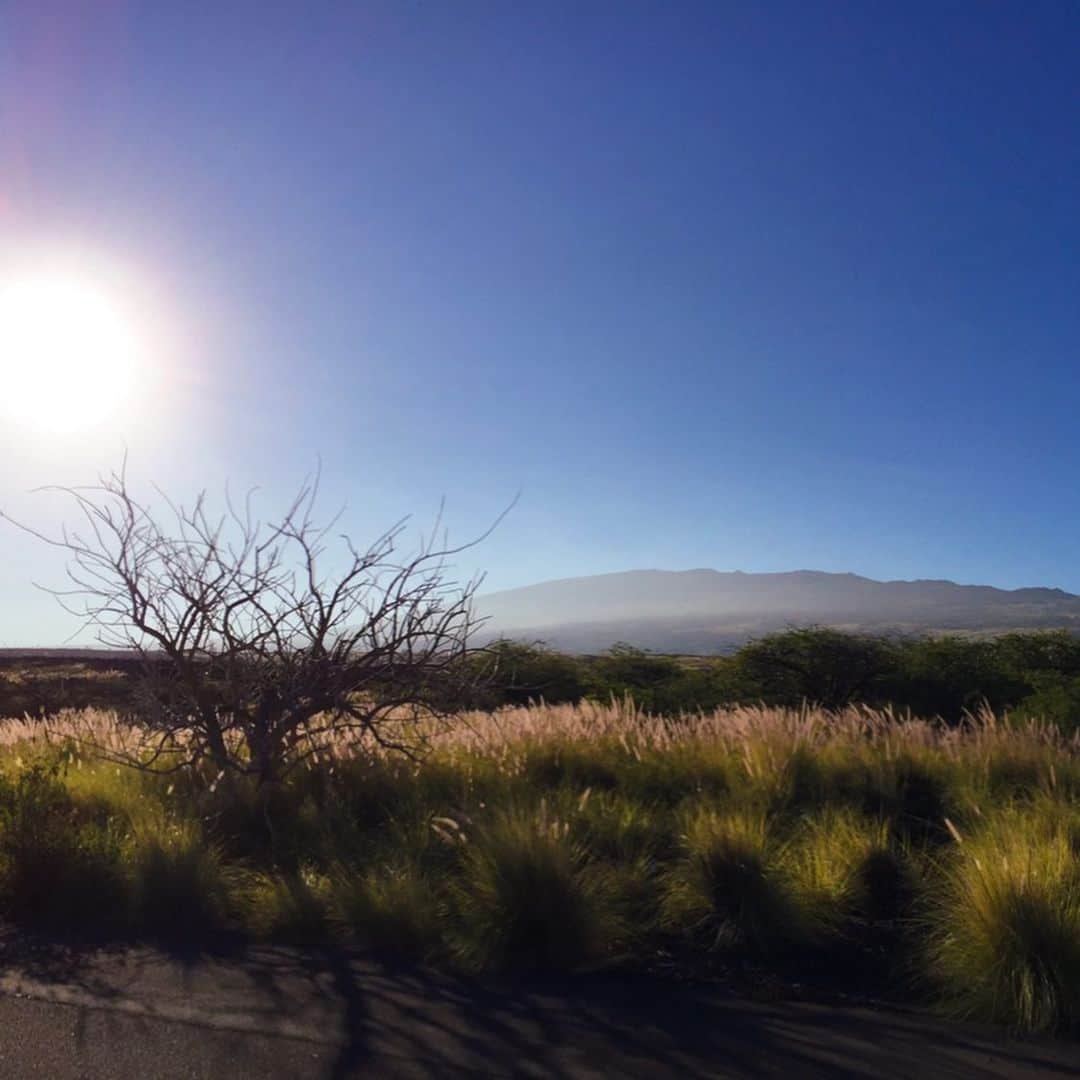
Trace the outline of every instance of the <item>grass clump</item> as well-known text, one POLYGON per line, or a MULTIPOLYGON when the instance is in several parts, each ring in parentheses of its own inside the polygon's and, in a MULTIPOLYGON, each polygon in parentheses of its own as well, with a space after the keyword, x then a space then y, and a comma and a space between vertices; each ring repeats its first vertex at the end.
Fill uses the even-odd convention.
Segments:
POLYGON ((930 920, 931 942, 927 955, 928 976, 937 983, 951 1008, 963 1015, 998 1021, 1022 1032, 1076 1031, 1080 1026, 1080 861, 1067 831, 1013 812, 1004 814, 971 838, 961 838, 945 872, 930 920))
POLYGON ((941 753, 927 753, 923 747, 915 747, 895 755, 882 753, 869 761, 866 773, 862 807, 868 814, 889 820, 893 834, 897 839, 931 843, 948 840, 945 818, 956 816, 955 795, 951 776, 953 763, 941 753))
POLYGON ((119 838, 114 828, 80 820, 55 763, 39 761, 0 777, 0 911, 14 921, 64 927, 80 925, 97 930, 120 922, 127 894, 119 838))
POLYGON ((674 816, 664 807, 639 803, 619 795, 596 794, 587 789, 570 808, 569 821, 572 835, 584 845, 592 856, 618 864, 629 864, 641 860, 657 860, 671 854, 677 842, 674 816))
POLYGON ((689 820, 683 839, 683 853, 668 872, 662 910, 665 923, 670 930, 688 932, 711 950, 744 949, 756 954, 770 954, 813 943, 820 932, 814 904, 796 888, 785 868, 782 851, 762 814, 728 813, 709 808, 697 811, 689 820))
POLYGON ((308 867, 291 873, 255 873, 247 888, 244 907, 245 922, 249 929, 259 936, 304 943, 321 941, 326 938, 329 914, 329 883, 326 877, 308 867))
POLYGON ((195 823, 162 817, 141 822, 131 840, 127 857, 131 881, 133 922, 136 926, 150 933, 185 937, 219 931, 228 927, 243 879, 239 868, 227 864, 218 845, 207 840, 195 823))
POLYGON ((383 955, 404 959, 422 959, 434 954, 441 942, 442 929, 440 905, 430 882, 415 863, 399 862, 380 864, 361 869, 345 866, 338 867, 331 876, 329 902, 332 922, 342 935, 383 955))
POLYGON ((618 757, 603 742, 591 743, 557 740, 529 747, 523 763, 524 773, 535 785, 545 789, 552 789, 562 785, 577 789, 607 790, 616 787, 619 778, 617 769, 618 757))
POLYGON ((853 919, 879 921, 898 918, 911 902, 915 886, 912 872, 899 844, 890 837, 889 823, 881 819, 868 818, 853 811, 828 807, 819 813, 807 815, 794 831, 786 857, 793 879, 816 904, 819 923, 837 930, 853 919))
POLYGON ((467 837, 460 874, 454 888, 453 907, 460 924, 456 953, 467 966, 478 969, 530 968, 535 969, 571 969, 600 959, 612 950, 618 937, 618 923, 610 881, 601 867, 589 863, 585 847, 570 838, 568 824, 551 816, 543 804, 538 811, 505 810, 467 837))

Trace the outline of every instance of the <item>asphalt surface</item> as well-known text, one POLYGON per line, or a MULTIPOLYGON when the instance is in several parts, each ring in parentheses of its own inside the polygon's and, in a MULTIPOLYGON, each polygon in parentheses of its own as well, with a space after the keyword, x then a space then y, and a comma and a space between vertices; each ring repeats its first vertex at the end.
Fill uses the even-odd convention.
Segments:
POLYGON ((265 947, 214 955, 177 955, 146 948, 88 949, 8 939, 0 950, 0 1078, 100 1078, 455 1077, 844 1077, 978 1080, 991 1077, 1080 1077, 1080 1043, 1012 1040, 999 1031, 946 1022, 918 1011, 787 1002, 756 1002, 734 999, 715 989, 611 973, 553 979, 471 981, 422 970, 392 970, 344 952, 265 947))

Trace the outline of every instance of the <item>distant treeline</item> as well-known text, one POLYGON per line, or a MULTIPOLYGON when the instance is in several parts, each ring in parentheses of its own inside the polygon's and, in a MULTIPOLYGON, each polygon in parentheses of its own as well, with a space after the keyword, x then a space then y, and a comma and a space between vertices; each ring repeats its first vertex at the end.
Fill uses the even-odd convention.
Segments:
POLYGON ((541 697, 550 703, 631 695, 640 706, 659 713, 715 708, 725 704, 759 702, 775 705, 797 705, 804 701, 835 709, 855 702, 908 710, 915 714, 955 722, 982 705, 1027 716, 1041 716, 1070 729, 1080 729, 1080 639, 1065 631, 1014 632, 993 638, 970 639, 955 636, 889 637, 805 627, 771 634, 748 643, 731 656, 710 658, 654 655, 621 643, 598 656, 573 657, 538 646, 506 641, 494 643, 484 661, 492 666, 488 704, 517 704, 541 697))
MULTIPOLYGON (((880 636, 806 627, 770 634, 749 642, 730 657, 681 657, 653 654, 621 643, 596 656, 571 656, 537 644, 500 641, 474 653, 470 662, 485 669, 478 696, 466 701, 455 698, 449 707, 491 708, 542 699, 550 703, 632 697, 639 706, 655 713, 674 714, 742 703, 797 706, 804 701, 834 710, 852 703, 885 706, 953 723, 985 704, 997 712, 1045 718, 1068 730, 1080 730, 1080 639, 1066 631, 1013 632, 993 638, 880 636)), ((128 658, 57 663, 53 656, 21 657, 0 664, 0 716, 35 715, 88 706, 122 710, 137 708, 138 669, 128 658)))

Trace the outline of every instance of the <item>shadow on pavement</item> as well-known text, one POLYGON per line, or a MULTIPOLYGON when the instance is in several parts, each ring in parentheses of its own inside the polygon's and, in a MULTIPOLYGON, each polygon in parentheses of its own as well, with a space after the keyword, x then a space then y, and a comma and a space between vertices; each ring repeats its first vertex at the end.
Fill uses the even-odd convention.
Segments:
POLYGON ((0 953, 0 990, 82 1010, 104 1010, 175 1026, 197 1038, 198 1029, 229 1034, 240 1076, 246 1040, 273 1038, 322 1048, 309 1075, 339 1078, 363 1075, 447 1076, 451 1075, 757 1077, 922 1077, 946 1080, 998 1076, 1066 1077, 1078 1075, 1080 1045, 1068 1042, 1011 1040, 998 1031, 947 1022, 919 1011, 785 1002, 767 1004, 731 998, 716 989, 625 973, 473 980, 419 968, 392 968, 342 949, 253 947, 227 942, 196 950, 76 945, 19 936, 7 939, 0 953))

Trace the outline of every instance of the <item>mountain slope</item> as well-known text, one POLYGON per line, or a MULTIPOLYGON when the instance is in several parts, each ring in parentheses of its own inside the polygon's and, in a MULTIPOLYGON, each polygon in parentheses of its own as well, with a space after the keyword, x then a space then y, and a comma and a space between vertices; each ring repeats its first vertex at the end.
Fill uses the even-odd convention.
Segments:
POLYGON ((486 634, 543 639, 556 647, 577 651, 598 651, 619 640, 660 651, 713 652, 731 648, 752 635, 788 625, 812 623, 866 629, 916 632, 930 630, 998 631, 1013 628, 1080 627, 1080 597, 1052 588, 1001 589, 935 580, 881 582, 856 575, 806 571, 760 574, 699 569, 686 571, 643 570, 553 581, 481 596, 476 603, 480 614, 488 617, 486 634))

